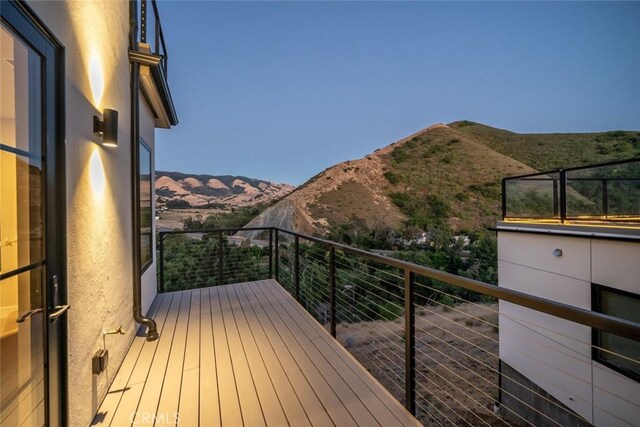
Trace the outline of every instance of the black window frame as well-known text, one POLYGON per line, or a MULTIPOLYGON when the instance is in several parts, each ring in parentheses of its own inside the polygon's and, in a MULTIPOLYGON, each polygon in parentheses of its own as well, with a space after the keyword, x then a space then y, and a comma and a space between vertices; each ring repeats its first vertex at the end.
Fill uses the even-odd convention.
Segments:
POLYGON ((138 179, 136 183, 139 190, 138 204, 139 208, 139 218, 140 224, 138 232, 138 237, 140 245, 140 260, 141 266, 140 271, 140 275, 143 275, 146 271, 154 262, 154 251, 155 253, 153 238, 154 237, 153 228, 154 219, 153 212, 153 202, 154 192, 152 187, 153 183, 153 152, 150 146, 140 137, 138 141, 139 156, 138 163, 138 179), (142 209, 142 194, 141 187, 143 172, 140 167, 140 164, 143 158, 143 154, 147 155, 142 148, 149 152, 149 166, 150 198, 150 219, 149 232, 143 234, 142 209), (143 259, 143 245, 142 241, 144 235, 149 237, 149 253, 150 257, 147 260, 143 259))
MULTIPOLYGON (((601 356, 602 350, 601 339, 601 335, 604 331, 592 327, 592 360, 597 362, 637 382, 640 382, 640 372, 634 372, 624 367, 620 366, 601 356)), ((608 313, 603 313, 602 306, 601 291, 605 291, 637 299, 640 304, 640 294, 635 293, 604 285, 592 283, 591 290, 591 295, 592 311, 608 315, 608 313)))

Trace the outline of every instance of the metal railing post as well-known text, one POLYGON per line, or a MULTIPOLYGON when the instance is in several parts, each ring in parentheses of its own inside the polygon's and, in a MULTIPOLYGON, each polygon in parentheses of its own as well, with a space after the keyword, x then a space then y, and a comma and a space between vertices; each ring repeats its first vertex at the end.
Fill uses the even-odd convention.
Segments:
POLYGON ((566 194, 567 186, 566 171, 562 170, 559 171, 560 177, 560 215, 561 223, 565 222, 567 214, 567 203, 566 194))
POLYGON ((140 25, 141 31, 141 35, 140 33, 141 41, 142 43, 146 43, 147 39, 147 0, 142 0, 141 3, 140 15, 141 27, 140 25))
POLYGON ((272 279, 273 277, 273 228, 269 229, 269 278, 272 279))
POLYGON ((274 251, 275 263, 275 280, 279 282, 279 236, 278 229, 275 229, 275 243, 274 241, 275 247, 274 251))
POLYGON ((164 233, 160 232, 158 236, 159 242, 159 280, 159 292, 165 292, 164 281, 164 237, 165 237, 164 233))
POLYGON ((294 278, 295 294, 295 298, 299 303, 300 283, 300 274, 299 251, 299 236, 295 234, 294 247, 294 278))
POLYGON ((332 246, 329 253, 329 292, 330 314, 330 332, 335 339, 336 335, 336 310, 335 303, 336 305, 335 291, 335 248, 332 246))
POLYGON ((608 180, 603 178, 602 183, 602 204, 603 214, 605 217, 608 216, 608 180))
POLYGON ((507 215, 507 204, 506 183, 506 179, 503 178, 501 181, 502 199, 502 220, 505 220, 507 215))
POLYGON ((413 284, 414 280, 414 273, 406 269, 404 270, 404 295, 405 333, 404 337, 405 345, 405 408, 413 415, 415 415, 415 385, 416 381, 415 368, 415 305, 414 303, 415 297, 413 284))
POLYGON ((224 283, 224 246, 223 242, 224 238, 223 233, 224 232, 220 231, 219 236, 219 270, 219 285, 223 285, 224 283))
POLYGON ((155 40, 154 53, 157 55, 161 54, 160 49, 160 23, 159 18, 156 14, 155 19, 155 30, 154 28, 155 34, 155 40))
POLYGON ((559 213, 558 190, 558 181, 554 178, 553 180, 552 178, 553 186, 552 192, 553 194, 553 217, 557 217, 559 213))

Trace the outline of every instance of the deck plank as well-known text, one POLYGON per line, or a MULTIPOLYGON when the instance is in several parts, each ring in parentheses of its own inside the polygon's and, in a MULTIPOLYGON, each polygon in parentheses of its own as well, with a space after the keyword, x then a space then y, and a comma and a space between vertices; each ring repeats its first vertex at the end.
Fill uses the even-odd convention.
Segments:
POLYGON ((201 348, 199 376, 200 383, 199 394, 200 398, 199 405, 199 419, 200 425, 217 427, 221 425, 220 400, 219 402, 217 371, 214 344, 210 297, 209 289, 201 289, 201 315, 200 332, 201 348))
POLYGON ((258 347, 266 363, 290 425, 297 426, 304 426, 308 425, 321 426, 332 425, 331 421, 319 400, 302 373, 289 354, 287 359, 281 354, 288 351, 284 343, 275 339, 279 337, 260 305, 251 291, 242 286, 235 288, 249 322, 258 347))
MULTIPOLYGON (((417 421, 406 409, 387 389, 380 385, 375 377, 363 366, 358 361, 347 349, 341 346, 332 346, 334 351, 345 363, 366 385, 393 414, 403 425, 420 425, 417 421)), ((285 300, 292 309, 298 312, 302 321, 313 324, 319 323, 307 313, 303 306, 296 302, 294 298, 290 297, 285 300)), ((327 330, 321 327, 321 332, 320 337, 324 340, 333 343, 334 339, 327 330)), ((282 293, 287 292, 281 287, 276 286, 272 288, 277 290, 282 293)))
POLYGON ((234 372, 226 336, 225 325, 222 318, 222 312, 219 295, 219 288, 213 287, 209 289, 210 294, 211 314, 212 319, 214 344, 216 359, 216 369, 218 381, 218 394, 220 403, 221 417, 221 421, 222 425, 241 426, 243 422, 239 399, 234 372))
MULTIPOLYGON (((148 376, 145 382, 141 397, 133 418, 133 424, 140 424, 145 422, 149 415, 156 414, 160 398, 162 394, 162 385, 164 381, 172 345, 174 334, 183 302, 187 299, 185 292, 175 294, 169 310, 163 333, 163 338, 158 340, 158 344, 148 376)), ((125 425, 121 423, 115 426, 125 425)), ((127 418, 132 417, 128 414, 127 418)))
POLYGON ((245 426, 262 426, 266 425, 264 416, 257 393, 257 392, 238 331, 238 327, 235 320, 232 307, 228 297, 227 290, 228 286, 223 286, 219 288, 219 294, 225 330, 227 335, 227 340, 236 383, 242 416, 245 426))
POLYGON ((180 390, 179 405, 178 410, 179 424, 195 426, 199 424, 199 400, 200 402, 199 387, 200 374, 199 367, 201 350, 200 345, 201 300, 201 292, 199 288, 191 292, 191 305, 189 315, 186 345, 180 390))
POLYGON ((113 426, 132 425, 245 426, 263 425, 276 426, 390 426, 419 424, 361 365, 275 281, 268 280, 170 293, 158 295, 150 313, 156 319, 161 337, 157 342, 146 342, 143 337, 136 337, 94 420, 94 425, 113 426))
MULTIPOLYGON (((273 283, 266 281, 258 282, 254 288, 260 291, 266 300, 270 301, 274 310, 288 330, 292 338, 292 342, 296 343, 298 349, 305 353, 328 383, 336 395, 343 403, 358 425, 367 427, 380 425, 347 382, 334 368, 325 357, 313 344, 313 340, 319 337, 319 332, 317 328, 312 328, 308 327, 306 331, 296 323, 296 320, 291 318, 280 302, 280 299, 269 291, 273 283), (308 330, 310 336, 306 335, 308 330)), ((323 347, 322 351, 327 350, 323 347)))
POLYGON ((155 422, 155 426, 175 425, 178 412, 186 349, 186 345, 193 291, 183 292, 181 307, 177 321, 168 361, 157 410, 158 417, 155 422))
POLYGON ((391 396, 386 389, 382 388, 368 371, 359 364, 352 363, 356 361, 347 350, 340 345, 338 346, 335 340, 319 323, 309 316, 302 306, 295 301, 281 286, 264 287, 274 294, 275 298, 279 300, 291 318, 292 323, 303 328, 311 327, 319 331, 319 336, 312 340, 319 354, 323 355, 340 376, 344 378, 375 418, 384 426, 405 425, 414 419, 398 401, 391 396))
MULTIPOLYGON (((110 392, 106 394, 99 411, 94 418, 91 426, 109 426, 125 392, 130 379, 141 354, 145 341, 145 337, 137 336, 133 340, 129 349, 110 387, 110 392)), ((156 319, 158 328, 160 330, 164 321, 168 308, 168 304, 162 304, 164 300, 164 296, 160 295, 154 301, 149 311, 148 316, 156 319)))
MULTIPOLYGON (((116 427, 124 425, 131 424, 132 414, 136 411, 144 389, 146 379, 149 375, 152 365, 160 340, 148 342, 142 337, 139 338, 143 341, 143 347, 124 391, 123 391, 121 399, 110 425, 116 427)), ((164 321, 158 325, 159 333, 164 334, 169 328, 170 321, 171 306, 178 298, 178 294, 165 295, 161 305, 159 311, 163 313, 164 321)))
MULTIPOLYGON (((354 426, 358 425, 346 407, 347 403, 342 401, 336 394, 324 377, 322 373, 299 345, 285 324, 275 311, 268 298, 264 296, 256 284, 251 284, 246 287, 252 290, 262 305, 267 317, 270 319, 277 333, 281 337, 291 356, 292 362, 297 364, 305 377, 322 403, 323 406, 336 426, 354 426)), ((282 353, 285 358, 287 353, 282 353)))
POLYGON ((237 329, 251 373, 258 396, 266 424, 269 425, 287 425, 287 420, 279 398, 252 334, 243 310, 234 288, 240 288, 243 286, 235 286, 233 287, 226 287, 227 295, 231 305, 237 329))

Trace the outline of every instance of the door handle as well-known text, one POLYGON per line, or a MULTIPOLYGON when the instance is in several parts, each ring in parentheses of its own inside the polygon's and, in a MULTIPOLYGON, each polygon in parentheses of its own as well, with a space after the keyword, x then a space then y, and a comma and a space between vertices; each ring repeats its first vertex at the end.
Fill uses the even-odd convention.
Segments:
POLYGON ((19 316, 16 320, 17 323, 22 323, 32 316, 38 313, 43 312, 43 308, 37 308, 28 311, 19 316))
POLYGON ((50 312, 49 318, 51 322, 52 323, 53 323, 69 309, 71 307, 67 304, 63 305, 60 305, 55 307, 55 311, 51 313, 50 312))

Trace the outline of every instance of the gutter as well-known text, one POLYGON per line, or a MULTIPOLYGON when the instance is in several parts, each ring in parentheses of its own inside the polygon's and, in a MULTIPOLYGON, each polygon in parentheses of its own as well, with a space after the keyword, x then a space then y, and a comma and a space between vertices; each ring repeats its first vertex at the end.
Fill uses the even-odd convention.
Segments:
MULTIPOLYGON (((132 197, 132 209, 133 219, 132 223, 133 259, 133 317, 136 322, 148 327, 147 341, 155 341, 160 337, 154 320, 143 316, 141 302, 141 278, 140 241, 139 237, 140 227, 140 208, 139 204, 140 192, 139 186, 137 185, 139 174, 139 149, 138 145, 139 137, 139 103, 140 81, 140 63, 134 60, 130 60, 131 76, 131 167, 132 197)), ((137 21, 137 0, 131 0, 129 4, 130 8, 129 51, 136 51, 137 21)))

